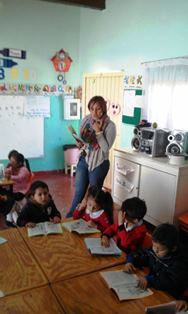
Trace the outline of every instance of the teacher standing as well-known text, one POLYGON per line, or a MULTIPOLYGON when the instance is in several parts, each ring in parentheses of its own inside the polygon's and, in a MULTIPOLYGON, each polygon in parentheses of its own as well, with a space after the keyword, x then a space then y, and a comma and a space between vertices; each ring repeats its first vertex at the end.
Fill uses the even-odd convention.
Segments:
POLYGON ((102 189, 104 180, 108 172, 110 166, 109 157, 109 151, 113 144, 116 136, 116 126, 110 119, 107 115, 107 109, 106 102, 103 97, 99 96, 95 96, 88 102, 88 107, 90 114, 83 118, 80 128, 80 136, 83 141, 82 144, 77 141, 77 145, 80 149, 80 156, 76 172, 75 192, 71 207, 68 212, 67 217, 71 217, 76 207, 81 203, 80 207, 86 205, 86 200, 84 197, 86 194, 88 187, 95 185, 102 189))

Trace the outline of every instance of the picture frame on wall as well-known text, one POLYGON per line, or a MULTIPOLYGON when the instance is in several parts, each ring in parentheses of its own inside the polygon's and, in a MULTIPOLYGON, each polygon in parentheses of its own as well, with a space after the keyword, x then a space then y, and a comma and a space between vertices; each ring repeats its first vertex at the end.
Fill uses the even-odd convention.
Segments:
POLYGON ((72 97, 68 96, 70 97, 64 97, 64 119, 67 120, 79 120, 80 118, 80 99, 79 99, 72 97))

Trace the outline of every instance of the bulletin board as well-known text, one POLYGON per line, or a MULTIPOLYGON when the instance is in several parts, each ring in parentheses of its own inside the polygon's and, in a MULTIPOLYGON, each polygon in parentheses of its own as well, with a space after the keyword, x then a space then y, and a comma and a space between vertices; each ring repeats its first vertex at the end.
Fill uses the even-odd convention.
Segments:
POLYGON ((22 153, 26 158, 30 158, 41 157, 44 155, 44 115, 40 113, 41 114, 36 115, 32 110, 32 114, 27 114, 28 108, 28 103, 31 108, 31 103, 35 103, 35 100, 32 95, 32 99, 28 96, 17 96, 1 95, 0 98, 0 159, 7 159, 7 156, 10 150, 15 149, 22 153))

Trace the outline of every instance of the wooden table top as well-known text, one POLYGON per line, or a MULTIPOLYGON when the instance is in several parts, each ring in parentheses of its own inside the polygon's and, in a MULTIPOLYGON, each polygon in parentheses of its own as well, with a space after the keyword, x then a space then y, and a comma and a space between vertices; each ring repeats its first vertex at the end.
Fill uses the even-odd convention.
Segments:
POLYGON ((51 290, 48 286, 37 288, 30 290, 26 291, 22 293, 12 295, 1 298, 0 299, 0 309, 1 314, 19 314, 21 313, 26 314, 45 313, 56 314, 60 314, 65 313, 56 299, 56 298, 51 290))
POLYGON ((9 186, 14 184, 15 182, 13 180, 3 179, 4 180, 0 180, 0 186, 9 186))
MULTIPOLYGON (((152 289, 154 293, 147 297, 141 299, 133 300, 129 300, 120 302, 118 298, 114 292, 110 290, 105 282, 99 273, 100 272, 88 274, 87 275, 66 280, 62 282, 53 283, 51 287, 60 302, 64 308, 66 314, 72 314, 76 313, 83 314, 89 313, 90 314, 126 314, 140 314, 145 313, 145 308, 148 306, 160 304, 169 302, 173 300, 173 298, 164 292, 152 289)), ((106 271, 111 270, 117 270, 122 269, 122 265, 120 265, 109 269, 106 269, 106 271)))
POLYGON ((106 268, 124 263, 125 259, 125 256, 124 252, 121 256, 115 257, 108 256, 106 257, 102 257, 92 256, 89 251, 86 247, 84 241, 83 242, 84 237, 77 234, 75 234, 64 229, 62 235, 52 235, 33 237, 28 237, 26 228, 19 228, 19 230, 24 239, 50 282, 55 282, 82 275, 106 268))
POLYGON ((48 283, 47 279, 38 265, 24 241, 17 229, 11 228, 1 231, 0 232, 0 236, 9 240, 5 243, 0 245, 0 290, 6 295, 11 294, 30 289, 35 287, 42 286, 48 283))

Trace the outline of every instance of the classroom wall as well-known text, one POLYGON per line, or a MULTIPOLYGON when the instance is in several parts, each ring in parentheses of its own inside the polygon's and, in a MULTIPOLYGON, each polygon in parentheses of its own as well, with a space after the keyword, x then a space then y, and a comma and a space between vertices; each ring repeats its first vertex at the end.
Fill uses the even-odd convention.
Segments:
MULTIPOLYGON (((135 74, 137 75, 143 72, 141 62, 147 61, 188 55, 188 18, 188 0, 182 0, 177 1, 167 0, 160 0, 156 1, 152 0, 114 0, 106 0, 106 10, 102 11, 98 11, 81 8, 80 41, 80 77, 84 72, 88 73, 93 72, 118 71, 123 69, 127 75, 135 74)), ((121 146, 124 148, 130 146, 132 135, 132 126, 124 124, 122 124, 122 135, 121 146)))
MULTIPOLYGON (((32 0, 0 0, 0 48, 19 48, 27 51, 27 60, 18 60, 19 64, 18 68, 19 72, 18 79, 14 80, 11 79, 10 70, 6 69, 6 76, 5 80, 0 80, 0 83, 21 83, 54 84, 58 84, 57 76, 50 59, 56 52, 62 48, 69 53, 73 61, 69 72, 65 75, 69 86, 78 87, 79 81, 79 57, 80 23, 80 8, 73 6, 68 6, 32 0), (26 67, 30 73, 29 80, 25 80, 24 73, 26 67)), ((72 124, 77 130, 79 121, 65 121, 63 118, 63 102, 61 96, 51 96, 51 117, 44 120, 44 158, 38 158, 29 160, 33 171, 40 170, 47 170, 62 169, 64 165, 62 145, 75 142, 67 129, 67 124, 72 124)), ((16 145, 12 148, 16 149, 16 145)))

